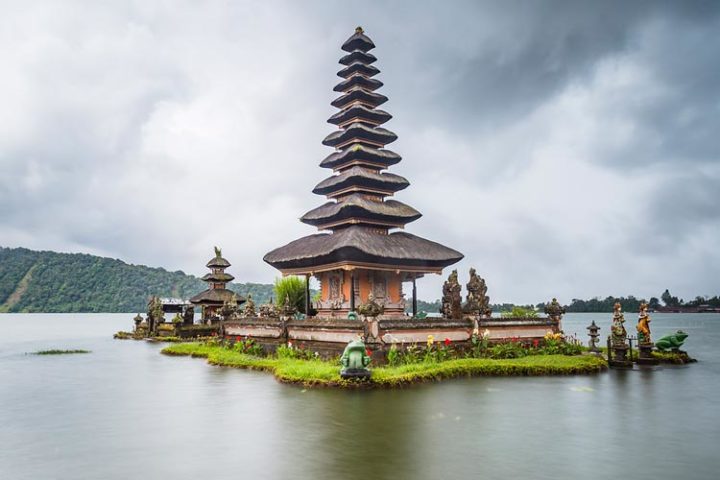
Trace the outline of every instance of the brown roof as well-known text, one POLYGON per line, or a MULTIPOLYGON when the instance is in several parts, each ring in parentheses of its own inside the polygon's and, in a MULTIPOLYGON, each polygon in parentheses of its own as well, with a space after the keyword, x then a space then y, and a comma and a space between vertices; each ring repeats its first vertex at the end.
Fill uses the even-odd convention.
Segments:
POLYGON ((371 109, 363 105, 355 104, 340 111, 333 115, 328 119, 328 123, 337 125, 348 121, 352 119, 357 119, 357 121, 361 121, 365 120, 375 125, 380 125, 390 120, 393 117, 387 112, 380 109, 371 109))
POLYGON ((373 54, 365 52, 361 50, 354 50, 340 59, 339 63, 345 65, 349 65, 354 62, 358 62, 366 64, 374 63, 377 59, 373 54))
POLYGON ((245 298, 233 291, 226 289, 208 289, 189 299, 190 303, 197 304, 221 305, 235 297, 235 301, 239 304, 245 301, 245 298))
POLYGON ((351 88, 345 93, 330 103, 331 105, 341 109, 353 102, 360 102, 369 106, 376 107, 386 102, 389 99, 384 95, 369 91, 361 87, 355 87, 351 88))
POLYGON ((364 34, 362 28, 358 27, 353 35, 346 40, 341 47, 343 51, 351 52, 355 50, 360 50, 366 52, 376 47, 375 46, 372 40, 364 34))
POLYGON ((399 163, 401 160, 401 156, 391 150, 379 149, 360 144, 355 144, 346 147, 327 156, 319 165, 324 168, 339 168, 354 162, 368 162, 372 165, 378 165, 385 167, 399 163))
POLYGON ((214 273, 211 272, 202 277, 202 280, 208 282, 231 282, 235 277, 230 274, 224 272, 214 273))
POLYGON ((351 226, 331 234, 323 233, 306 236, 274 250, 265 255, 264 261, 278 269, 307 268, 341 262, 371 263, 381 265, 403 265, 417 267, 426 267, 432 270, 446 267, 464 258, 461 253, 435 242, 404 232, 396 232, 388 234, 378 234, 375 230, 360 226, 351 226))
POLYGON ((396 192, 406 188, 409 184, 408 180, 401 176, 390 173, 380 173, 357 166, 343 171, 339 175, 334 175, 322 181, 313 189, 313 193, 323 195, 327 195, 354 186, 365 187, 385 191, 396 192))
POLYGON ((230 266, 232 266, 231 265, 228 260, 222 257, 216 256, 211 259, 206 265, 206 267, 211 268, 226 268, 230 266))
POLYGON ((355 193, 347 196, 338 202, 332 201, 310 211, 301 217, 301 221, 308 224, 318 226, 337 222, 345 219, 354 218, 363 219, 372 224, 373 220, 385 223, 392 223, 405 224, 416 220, 422 216, 420 212, 401 202, 394 200, 376 201, 368 199, 364 195, 355 193))
POLYGON ((353 75, 337 84, 333 90, 337 92, 345 92, 355 87, 360 87, 368 90, 373 91, 383 86, 383 82, 372 78, 368 78, 362 75, 356 74, 358 75, 353 75))
POLYGON ((372 65, 367 65, 361 62, 357 61, 352 63, 346 67, 337 72, 337 75, 341 77, 346 78, 356 73, 360 73, 366 76, 371 77, 381 72, 378 69, 372 65))
POLYGON ((322 142, 324 145, 336 147, 337 145, 344 144, 355 139, 356 143, 371 142, 386 145, 395 141, 399 137, 393 132, 381 127, 367 126, 369 125, 357 122, 351 124, 344 129, 337 130, 328 135, 322 142))

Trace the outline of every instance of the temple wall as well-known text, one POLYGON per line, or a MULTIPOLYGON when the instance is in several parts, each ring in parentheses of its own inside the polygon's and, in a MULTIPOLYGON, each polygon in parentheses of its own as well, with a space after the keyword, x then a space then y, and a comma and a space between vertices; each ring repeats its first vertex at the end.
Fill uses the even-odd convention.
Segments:
POLYGON ((499 342, 514 339, 529 342, 536 339, 541 339, 548 331, 559 332, 560 322, 547 318, 519 319, 474 319, 450 320, 434 318, 420 319, 353 320, 312 318, 303 320, 289 320, 285 321, 275 318, 249 318, 235 321, 224 322, 221 328, 226 336, 251 337, 270 350, 288 342, 298 347, 311 349, 325 355, 335 355, 341 353, 348 342, 361 337, 374 352, 385 352, 393 345, 406 346, 414 344, 424 345, 431 334, 436 342, 443 342, 446 338, 461 348, 470 346, 473 332, 477 328, 481 333, 487 331, 491 342, 499 342))

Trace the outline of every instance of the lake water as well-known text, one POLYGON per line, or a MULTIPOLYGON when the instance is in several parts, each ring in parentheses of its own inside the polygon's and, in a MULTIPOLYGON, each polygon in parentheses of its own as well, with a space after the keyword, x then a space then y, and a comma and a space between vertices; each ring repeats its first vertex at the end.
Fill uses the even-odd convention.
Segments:
MULTIPOLYGON (((655 338, 681 328, 690 334, 684 347, 700 362, 686 366, 613 371, 593 376, 461 379, 391 391, 312 390, 277 383, 270 374, 209 366, 201 359, 160 356, 161 344, 112 340, 114 331, 130 328, 133 314, 2 314, 0 320, 0 479, 291 479, 448 479, 452 478, 605 479, 720 479, 720 314, 653 314, 652 328, 655 338), (88 355, 36 356, 25 353, 50 348, 79 348, 93 350, 88 355)), ((587 339, 585 327, 594 319, 606 336, 611 314, 568 314, 564 320, 565 331, 587 339)), ((633 328, 635 316, 627 313, 627 325, 633 328)))

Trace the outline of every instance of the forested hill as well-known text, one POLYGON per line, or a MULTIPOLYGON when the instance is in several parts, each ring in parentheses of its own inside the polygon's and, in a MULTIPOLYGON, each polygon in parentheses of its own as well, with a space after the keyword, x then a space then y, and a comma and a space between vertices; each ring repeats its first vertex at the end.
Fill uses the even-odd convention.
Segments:
MULTIPOLYGON (((206 289, 207 285, 198 278, 179 271, 169 272, 163 269, 128 264, 119 260, 84 254, 70 254, 45 251, 34 251, 23 248, 0 248, 0 312, 144 312, 149 296, 188 298, 206 289)), ((272 294, 272 284, 246 284, 232 283, 229 288, 245 296, 250 293, 257 304, 266 302, 272 294)))

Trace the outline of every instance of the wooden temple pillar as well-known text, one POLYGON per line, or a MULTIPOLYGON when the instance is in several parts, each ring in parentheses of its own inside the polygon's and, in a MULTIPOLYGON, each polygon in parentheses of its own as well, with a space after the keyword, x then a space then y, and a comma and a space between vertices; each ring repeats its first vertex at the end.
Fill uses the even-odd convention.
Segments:
POLYGON ((351 278, 350 291, 350 311, 354 313, 356 308, 355 303, 355 298, 356 284, 355 271, 351 270, 350 274, 351 278))
POLYGON ((416 275, 413 275, 412 280, 412 316, 415 317, 417 316, 417 294, 416 279, 416 275))
POLYGON ((309 284, 311 275, 309 273, 305 275, 305 313, 306 317, 310 317, 310 300, 311 302, 310 293, 310 288, 309 284))

